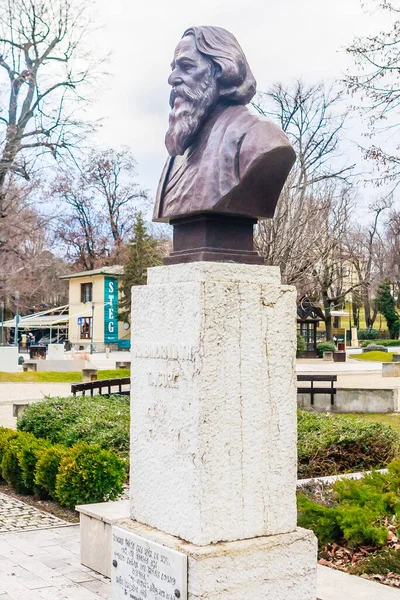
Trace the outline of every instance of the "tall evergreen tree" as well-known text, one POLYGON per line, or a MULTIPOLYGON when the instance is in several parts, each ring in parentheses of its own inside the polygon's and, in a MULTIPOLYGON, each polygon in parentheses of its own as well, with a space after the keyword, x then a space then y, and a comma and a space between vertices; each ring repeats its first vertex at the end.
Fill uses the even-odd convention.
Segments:
POLYGON ((124 272, 120 284, 123 295, 120 301, 119 319, 125 322, 130 321, 131 305, 131 287, 135 285, 145 285, 147 281, 147 268, 162 264, 162 254, 159 246, 159 242, 149 234, 141 212, 136 216, 133 228, 133 236, 130 242, 130 247, 128 260, 124 267, 124 272))
POLYGON ((383 315, 386 321, 390 336, 391 339, 398 339, 400 331, 400 318, 395 307, 395 300, 391 292, 391 282, 386 278, 379 286, 376 302, 378 309, 383 315))

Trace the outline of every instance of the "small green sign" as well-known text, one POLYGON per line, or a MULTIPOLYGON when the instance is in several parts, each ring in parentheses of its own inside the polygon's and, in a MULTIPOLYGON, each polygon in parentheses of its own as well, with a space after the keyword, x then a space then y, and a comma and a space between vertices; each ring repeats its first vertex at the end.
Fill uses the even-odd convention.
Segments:
POLYGON ((105 303, 104 310, 104 343, 118 343, 118 280, 114 277, 104 277, 104 299, 105 303))

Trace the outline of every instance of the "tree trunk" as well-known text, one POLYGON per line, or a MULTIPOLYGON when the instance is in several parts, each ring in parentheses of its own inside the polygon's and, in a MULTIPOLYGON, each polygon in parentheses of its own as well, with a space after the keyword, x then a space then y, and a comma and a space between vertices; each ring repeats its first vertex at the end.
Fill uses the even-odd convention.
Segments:
POLYGON ((333 341, 332 323, 331 308, 330 300, 326 291, 324 289, 322 293, 323 297, 323 302, 325 317, 326 339, 328 341, 333 341))

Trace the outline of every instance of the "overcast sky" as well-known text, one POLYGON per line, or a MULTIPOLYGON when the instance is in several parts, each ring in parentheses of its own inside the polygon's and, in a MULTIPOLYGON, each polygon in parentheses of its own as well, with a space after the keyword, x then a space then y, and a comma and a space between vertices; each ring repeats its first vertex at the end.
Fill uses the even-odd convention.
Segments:
MULTIPOLYGON (((258 90, 265 90, 276 81, 287 83, 296 78, 302 78, 308 83, 341 78, 352 63, 345 50, 355 36, 376 32, 385 25, 385 13, 377 12, 372 16, 363 11, 360 0, 201 0, 196 2, 188 0, 96 0, 98 20, 105 25, 97 35, 96 45, 113 52, 107 68, 111 75, 93 110, 96 117, 105 117, 104 125, 96 136, 98 145, 117 147, 123 144, 128 145, 136 157, 139 182, 154 196, 160 174, 166 155, 164 136, 167 128, 169 87, 167 83, 173 51, 185 29, 193 25, 218 25, 230 30, 238 39, 247 57, 258 83, 258 90)), ((354 121, 348 138, 356 137, 362 126, 354 121)), ((358 155, 355 150, 353 161, 358 155)))

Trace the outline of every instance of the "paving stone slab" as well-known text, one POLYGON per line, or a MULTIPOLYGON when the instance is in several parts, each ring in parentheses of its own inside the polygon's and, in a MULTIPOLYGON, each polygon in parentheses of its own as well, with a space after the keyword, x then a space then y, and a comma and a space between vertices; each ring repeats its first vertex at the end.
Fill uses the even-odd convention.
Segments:
POLYGON ((0 492, 0 533, 23 531, 40 530, 71 525, 72 524, 51 514, 39 510, 25 503, 0 492))

